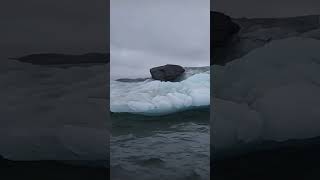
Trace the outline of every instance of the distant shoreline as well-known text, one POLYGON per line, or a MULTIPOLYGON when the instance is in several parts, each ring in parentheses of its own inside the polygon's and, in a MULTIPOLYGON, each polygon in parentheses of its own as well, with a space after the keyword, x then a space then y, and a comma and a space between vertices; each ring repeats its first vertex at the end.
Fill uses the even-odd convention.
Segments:
POLYGON ((64 54, 47 53, 44 53, 40 54, 32 54, 20 57, 15 58, 11 57, 7 59, 14 60, 16 60, 24 63, 28 63, 37 65, 54 66, 67 66, 84 65, 89 66, 87 65, 104 64, 108 64, 110 61, 110 54, 106 53, 87 53, 78 55, 64 54))

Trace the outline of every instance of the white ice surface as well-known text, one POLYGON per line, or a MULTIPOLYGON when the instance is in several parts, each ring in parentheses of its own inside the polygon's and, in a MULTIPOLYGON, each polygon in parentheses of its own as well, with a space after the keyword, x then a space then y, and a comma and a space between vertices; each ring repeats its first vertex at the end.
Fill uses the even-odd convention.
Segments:
POLYGON ((213 145, 218 149, 231 148, 242 143, 266 140, 284 141, 291 139, 302 139, 320 136, 320 40, 304 38, 289 38, 286 39, 274 41, 261 48, 254 50, 244 57, 236 60, 224 67, 218 66, 213 66, 213 94, 215 98, 212 103, 214 112, 214 120, 211 128, 213 145))
POLYGON ((133 83, 129 83, 113 81, 111 83, 110 103, 112 112, 125 112, 148 115, 162 115, 197 107, 208 106, 210 103, 210 73, 208 71, 193 75, 182 81, 178 82, 164 82, 153 80, 147 80, 143 82, 133 83))

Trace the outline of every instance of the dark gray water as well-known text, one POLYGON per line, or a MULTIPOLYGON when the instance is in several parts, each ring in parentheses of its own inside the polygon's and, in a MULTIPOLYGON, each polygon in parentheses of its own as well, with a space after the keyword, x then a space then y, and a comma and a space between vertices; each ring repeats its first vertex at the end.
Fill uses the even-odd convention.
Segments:
POLYGON ((111 156, 111 175, 112 179, 137 179, 141 180, 166 179, 170 180, 181 179, 188 179, 197 180, 204 179, 208 180, 210 175, 210 140, 209 117, 210 115, 209 108, 205 108, 181 112, 164 116, 148 116, 136 115, 125 113, 112 113, 112 133, 110 145, 111 156))

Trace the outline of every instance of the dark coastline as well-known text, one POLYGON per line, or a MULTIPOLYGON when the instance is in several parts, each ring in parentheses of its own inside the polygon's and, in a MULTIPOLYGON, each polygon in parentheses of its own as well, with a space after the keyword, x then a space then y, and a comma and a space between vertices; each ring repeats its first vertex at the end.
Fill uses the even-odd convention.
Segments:
POLYGON ((37 65, 44 65, 48 66, 57 65, 77 65, 106 64, 110 62, 110 54, 108 53, 89 53, 78 55, 64 54, 44 53, 42 54, 31 54, 26 56, 15 58, 10 58, 8 59, 14 60, 21 61, 19 62, 29 63, 37 65))

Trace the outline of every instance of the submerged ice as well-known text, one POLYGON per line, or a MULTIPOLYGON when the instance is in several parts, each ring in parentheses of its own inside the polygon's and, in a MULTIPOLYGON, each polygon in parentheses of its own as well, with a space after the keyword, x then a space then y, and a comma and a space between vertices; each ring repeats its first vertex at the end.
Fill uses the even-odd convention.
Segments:
POLYGON ((143 82, 128 83, 124 82, 112 81, 110 89, 111 91, 110 97, 111 109, 112 112, 124 112, 148 115, 162 115, 198 107, 208 106, 210 103, 210 71, 203 72, 194 74, 179 82, 166 82, 151 80, 150 79, 143 82))

